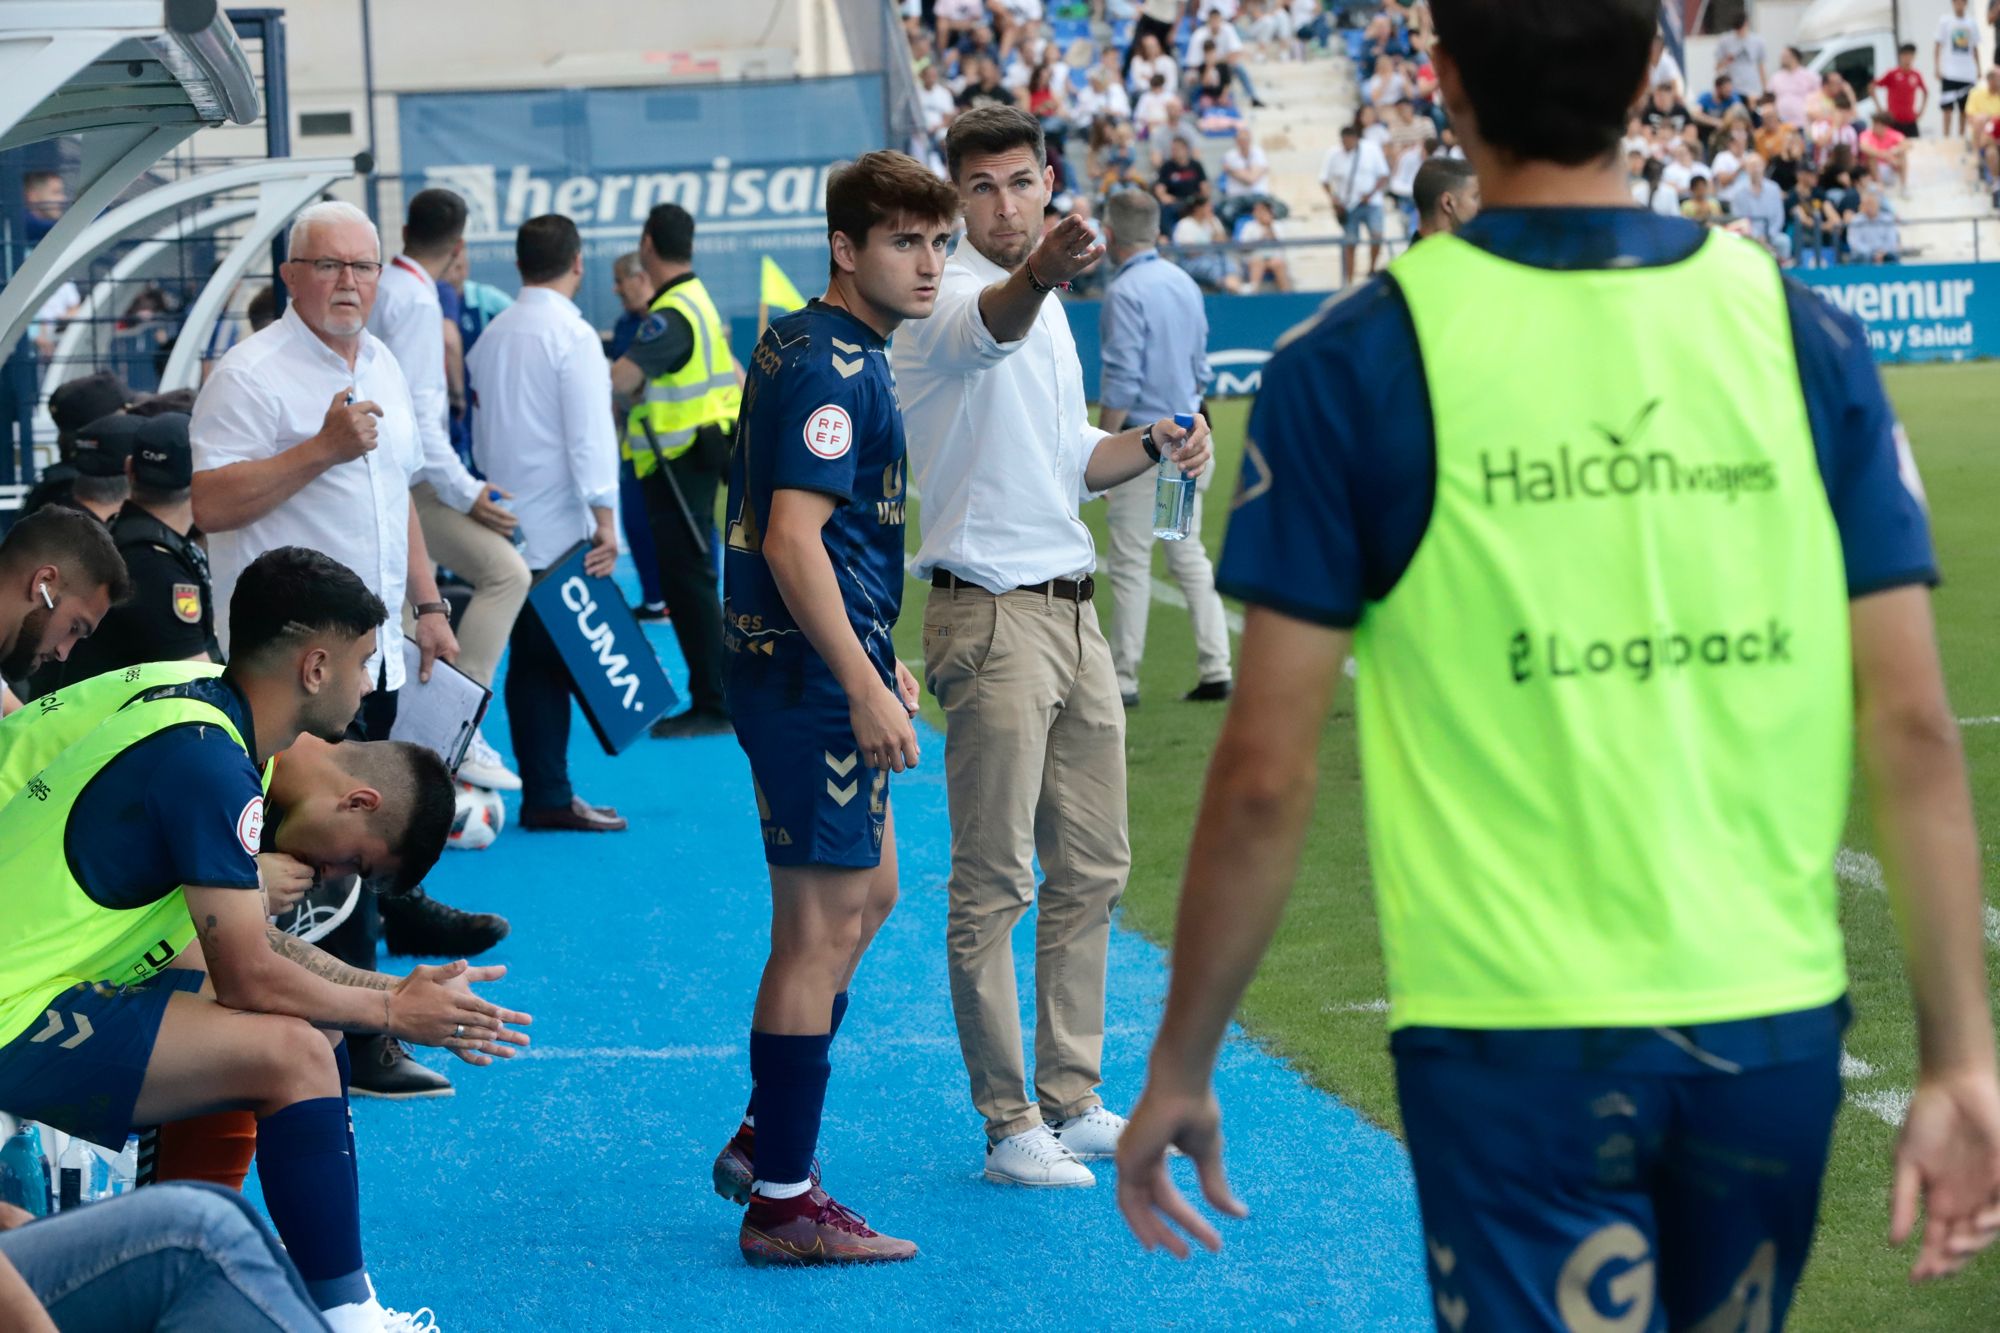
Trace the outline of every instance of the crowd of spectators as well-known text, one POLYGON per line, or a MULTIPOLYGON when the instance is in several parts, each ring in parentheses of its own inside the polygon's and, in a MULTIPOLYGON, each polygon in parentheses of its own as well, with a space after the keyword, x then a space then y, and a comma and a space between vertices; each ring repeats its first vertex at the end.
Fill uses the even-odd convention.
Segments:
MULTIPOLYGON (((918 77, 925 132, 916 149, 942 171, 940 146, 951 121, 966 110, 994 104, 1019 106, 1041 121, 1056 178, 1054 208, 1084 216, 1102 238, 1100 218, 1109 195, 1127 188, 1142 188, 1160 203, 1161 240, 1207 290, 1290 289, 1291 273, 1281 248, 1285 205, 1270 192, 1270 166, 1247 121, 1248 110, 1264 105, 1257 95, 1255 64, 1303 58, 1309 46, 1326 43, 1334 18, 1322 0, 1100 0, 1046 8, 1041 0, 906 0, 905 25, 918 77)), ((1094 271, 1076 285, 1092 291, 1104 278, 1094 271)))

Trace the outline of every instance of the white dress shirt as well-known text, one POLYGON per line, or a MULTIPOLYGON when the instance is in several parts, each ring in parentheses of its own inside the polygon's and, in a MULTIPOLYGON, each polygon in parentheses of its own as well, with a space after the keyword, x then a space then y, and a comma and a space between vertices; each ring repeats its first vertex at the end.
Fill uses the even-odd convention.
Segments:
POLYGON ((1078 508, 1089 497, 1084 471, 1104 432, 1088 424, 1081 364, 1061 302, 1046 297, 1026 337, 1002 344, 988 330, 978 307, 979 292, 1009 275, 962 239, 944 269, 933 315, 903 325, 892 343, 891 362, 904 419, 915 488, 921 496, 921 540, 913 573, 924 579, 940 567, 993 593, 1092 571, 1096 549, 1078 508))
POLYGON ((397 362, 380 340, 364 331, 354 368, 320 340, 290 306, 279 320, 235 345, 218 363, 197 397, 189 429, 196 472, 273 457, 319 433, 336 391, 351 390, 356 401, 372 401, 381 407, 376 448, 361 458, 332 466, 270 512, 242 527, 208 536, 218 638, 226 654, 229 647, 227 608, 241 572, 262 552, 290 544, 314 549, 349 567, 386 605, 390 614, 380 630, 378 655, 368 663, 371 674, 380 668, 387 689, 403 684, 402 619, 408 568, 409 490, 424 464, 409 390, 397 362))
POLYGON ((449 440, 449 395, 444 356, 443 316, 434 278, 408 256, 399 255, 384 268, 367 328, 388 347, 406 379, 414 406, 425 465, 419 479, 430 484, 442 502, 461 513, 469 510, 483 488, 464 466, 449 440))
POLYGON ((475 458, 490 482, 512 494, 511 506, 520 520, 521 554, 531 570, 546 570, 596 530, 592 506, 615 510, 619 486, 618 442, 609 408, 612 391, 609 365, 597 334, 570 299, 549 288, 529 286, 483 332, 466 359, 477 386, 478 410, 473 414, 475 458))

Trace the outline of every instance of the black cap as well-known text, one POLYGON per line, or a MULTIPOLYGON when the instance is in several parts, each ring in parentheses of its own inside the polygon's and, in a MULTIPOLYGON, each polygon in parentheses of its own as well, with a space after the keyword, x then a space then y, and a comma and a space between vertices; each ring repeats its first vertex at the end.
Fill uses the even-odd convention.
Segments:
POLYGON ((66 437, 76 437, 86 427, 108 415, 122 410, 133 398, 132 392, 118 376, 110 372, 99 372, 71 380, 58 387, 49 398, 49 412, 59 432, 66 437))
POLYGON ((164 413, 142 421, 133 450, 133 474, 135 483, 150 490, 175 491, 190 487, 193 470, 189 429, 190 417, 183 413, 164 413))
POLYGON ((79 476, 101 478, 122 477, 143 421, 120 411, 92 422, 74 435, 75 443, 71 458, 79 476))

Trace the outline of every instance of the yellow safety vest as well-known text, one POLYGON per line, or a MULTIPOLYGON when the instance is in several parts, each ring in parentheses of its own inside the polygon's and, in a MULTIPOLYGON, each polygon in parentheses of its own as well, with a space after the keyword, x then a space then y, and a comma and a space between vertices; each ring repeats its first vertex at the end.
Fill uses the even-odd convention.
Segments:
POLYGON ((646 477, 660 461, 676 459, 689 450, 699 428, 711 425, 730 430, 739 415, 741 396, 724 324, 708 292, 697 277, 670 286, 653 301, 649 313, 673 310, 685 317, 695 333, 693 349, 681 368, 650 380, 629 413, 623 451, 638 478, 646 477))

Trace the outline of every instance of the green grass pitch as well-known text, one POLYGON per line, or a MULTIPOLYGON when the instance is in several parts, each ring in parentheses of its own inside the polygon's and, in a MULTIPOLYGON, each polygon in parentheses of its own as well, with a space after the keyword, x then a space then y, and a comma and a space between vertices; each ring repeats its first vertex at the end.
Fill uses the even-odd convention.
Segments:
MULTIPOLYGON (((1905 1279, 1910 1256, 1888 1249, 1885 1238, 1892 1127, 1854 1099, 1885 1101, 1914 1084, 1915 1056, 1910 1006, 1892 921, 1882 894, 1863 883, 1842 883, 1843 914, 1857 1015, 1846 1048, 1869 1072, 1850 1078, 1828 1173, 1819 1238, 1790 1325, 1804 1333, 2000 1329, 2000 1253, 1988 1255, 1955 1281, 1912 1291, 1905 1279)), ((1384 987, 1363 835, 1351 693, 1342 692, 1324 732, 1317 807, 1288 914, 1241 1015, 1249 1030, 1311 1079, 1394 1132, 1398 1125, 1380 1001, 1384 987)), ((1986 435, 2000 368, 1968 364, 1894 369, 1886 377, 1927 483, 1944 582, 1935 602, 1953 704, 1962 719, 2000 716, 2000 572, 1993 559, 2000 500, 2000 448, 1986 435)), ((1223 708, 1179 702, 1196 678, 1192 637, 1184 611, 1156 602, 1151 611, 1140 708, 1130 716, 1128 742, 1133 869, 1124 908, 1125 922, 1162 943, 1170 941, 1188 835, 1223 708)), ((1995 836, 2000 836, 2000 724, 1968 727, 1965 732, 1991 901, 1995 836)), ((1219 551, 1240 461, 1248 403, 1217 404, 1218 473, 1202 531, 1211 552, 1219 551)), ((921 609, 927 590, 910 582, 897 641, 905 662, 920 664, 921 609)), ((1846 845, 1865 852, 1870 837, 1857 801, 1846 845)), ((1103 549, 1103 505, 1084 511, 1103 549)), ((1107 594, 1098 604, 1107 625, 1114 612, 1107 594)), ((1238 1146, 1234 1169, 1255 1170, 1238 1146)), ((926 716, 941 726, 934 702, 926 698, 926 716)))

